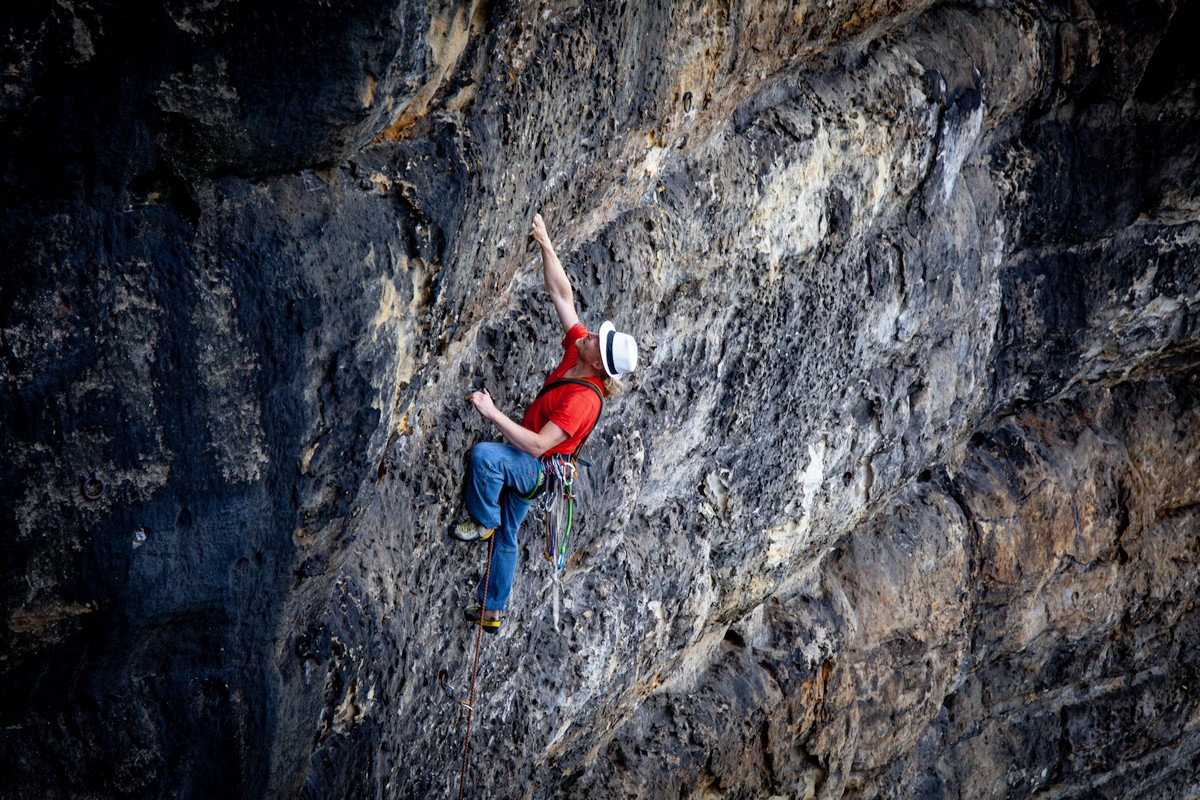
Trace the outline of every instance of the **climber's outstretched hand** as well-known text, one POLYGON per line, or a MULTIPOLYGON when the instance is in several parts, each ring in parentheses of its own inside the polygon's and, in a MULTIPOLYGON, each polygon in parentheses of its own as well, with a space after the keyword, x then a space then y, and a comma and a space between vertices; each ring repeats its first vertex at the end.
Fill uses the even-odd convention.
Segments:
POLYGON ((578 322, 578 314, 575 308, 572 288, 561 263, 554 250, 544 221, 540 214, 535 214, 532 225, 531 235, 540 247, 543 261, 543 274, 546 288, 549 294, 564 333, 578 322))
POLYGON ((547 229, 544 220, 540 214, 535 214, 532 225, 531 235, 540 246, 547 247, 552 247, 547 229))
POLYGON ((466 400, 473 405, 482 417, 488 420, 495 419, 496 408, 489 391, 485 388, 482 390, 473 392, 467 396, 466 400))

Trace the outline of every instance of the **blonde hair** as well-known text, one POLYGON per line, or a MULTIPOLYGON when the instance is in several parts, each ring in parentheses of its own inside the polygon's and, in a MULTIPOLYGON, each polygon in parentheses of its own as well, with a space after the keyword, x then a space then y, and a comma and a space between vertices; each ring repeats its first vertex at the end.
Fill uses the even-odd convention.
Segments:
POLYGON ((608 375, 605 375, 602 382, 604 387, 605 395, 610 398, 619 395, 624 388, 618 379, 608 375))

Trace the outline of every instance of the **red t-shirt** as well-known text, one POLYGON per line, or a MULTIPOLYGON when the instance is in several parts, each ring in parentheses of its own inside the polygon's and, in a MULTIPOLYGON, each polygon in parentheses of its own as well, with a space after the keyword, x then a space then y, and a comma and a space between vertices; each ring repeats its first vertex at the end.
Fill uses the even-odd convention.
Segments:
MULTIPOLYGON (((521 422, 522 427, 539 433, 547 422, 553 422, 569 436, 566 440, 547 451, 546 455, 573 453, 593 426, 601 411, 601 400, 591 389, 575 384, 569 384, 552 389, 534 401, 527 409, 521 422)), ((563 340, 564 355, 560 363, 543 382, 543 386, 560 379, 578 362, 579 355, 574 343, 589 333, 583 325, 577 323, 566 334, 563 340)), ((605 388, 598 378, 583 378, 596 385, 602 394, 605 388)))

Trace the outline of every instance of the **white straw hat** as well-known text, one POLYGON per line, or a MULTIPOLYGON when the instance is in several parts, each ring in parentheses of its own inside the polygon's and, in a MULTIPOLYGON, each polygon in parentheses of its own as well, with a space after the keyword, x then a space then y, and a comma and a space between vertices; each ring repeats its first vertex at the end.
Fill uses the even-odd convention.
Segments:
POLYGON ((607 374, 615 378, 619 378, 623 375, 636 369, 638 352, 636 341, 630 335, 616 331, 612 322, 607 320, 600 326, 599 337, 599 344, 602 363, 607 374))

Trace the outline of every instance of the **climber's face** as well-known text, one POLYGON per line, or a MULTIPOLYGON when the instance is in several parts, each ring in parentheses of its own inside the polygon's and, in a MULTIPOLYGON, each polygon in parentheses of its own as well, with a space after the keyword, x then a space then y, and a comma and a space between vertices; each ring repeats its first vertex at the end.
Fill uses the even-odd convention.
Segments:
POLYGON ((599 337, 597 333, 589 333, 575 341, 581 362, 599 369, 601 368, 601 364, 599 344, 599 337))

